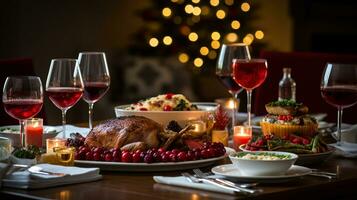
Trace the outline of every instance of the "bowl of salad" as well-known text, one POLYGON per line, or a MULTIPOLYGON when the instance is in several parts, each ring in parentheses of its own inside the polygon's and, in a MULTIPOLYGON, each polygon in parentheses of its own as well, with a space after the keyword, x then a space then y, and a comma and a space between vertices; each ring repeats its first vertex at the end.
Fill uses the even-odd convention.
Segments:
POLYGON ((282 175, 287 172, 290 167, 294 164, 298 157, 299 156, 293 153, 272 151, 259 151, 257 152, 238 152, 229 156, 230 159, 235 167, 237 167, 242 174, 250 176, 263 176, 282 175))
POLYGON ((213 103, 195 102, 190 102, 184 95, 180 94, 163 94, 140 101, 132 104, 126 105, 116 106, 115 111, 116 117, 127 116, 141 116, 149 118, 165 126, 172 120, 177 121, 181 125, 185 125, 189 121, 196 120, 216 110, 217 104, 213 103))

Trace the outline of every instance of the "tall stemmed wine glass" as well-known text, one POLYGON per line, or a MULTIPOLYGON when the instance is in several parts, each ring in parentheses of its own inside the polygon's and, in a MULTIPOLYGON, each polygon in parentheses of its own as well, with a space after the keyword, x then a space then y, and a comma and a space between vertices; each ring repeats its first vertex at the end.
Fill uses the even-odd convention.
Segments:
POLYGON ((40 78, 35 76, 12 76, 7 78, 4 84, 2 100, 4 105, 5 111, 12 117, 20 121, 20 132, 21 146, 24 147, 25 145, 24 124, 24 120, 33 117, 40 112, 43 104, 43 93, 42 84, 40 78))
POLYGON ((46 85, 46 92, 50 99, 58 109, 59 108, 62 112, 63 137, 65 137, 66 126, 66 111, 78 102, 82 95, 83 91, 83 82, 81 76, 80 69, 76 59, 53 59, 51 62, 50 67, 47 78, 46 85))
POLYGON ((327 63, 322 76, 321 87, 321 94, 325 101, 331 105, 335 106, 338 110, 337 125, 337 145, 341 145, 341 131, 342 117, 343 109, 355 105, 357 102, 357 64, 345 64, 327 63))
POLYGON ((80 67, 81 71, 84 85, 84 91, 83 98, 89 105, 89 128, 92 129, 93 123, 92 125, 93 113, 93 107, 94 103, 104 96, 107 91, 108 91, 110 83, 110 77, 105 54, 104 52, 80 52, 78 60, 80 67))
POLYGON ((251 102, 252 90, 258 87, 265 81, 267 74, 267 61, 264 59, 249 59, 251 60, 243 59, 234 59, 233 61, 233 65, 234 79, 238 84, 246 90, 247 94, 247 104, 248 122, 248 126, 251 126, 251 102))
MULTIPOLYGON (((242 92, 243 88, 242 88, 234 81, 233 76, 233 59, 237 58, 242 59, 251 59, 249 50, 248 45, 247 45, 243 43, 233 43, 231 44, 223 44, 221 48, 216 68, 216 75, 218 78, 222 83, 228 90, 228 91, 236 101, 240 92, 242 92)), ((236 105, 235 103, 234 106, 232 114, 232 128, 236 125, 236 121, 235 119, 237 110, 236 105)))

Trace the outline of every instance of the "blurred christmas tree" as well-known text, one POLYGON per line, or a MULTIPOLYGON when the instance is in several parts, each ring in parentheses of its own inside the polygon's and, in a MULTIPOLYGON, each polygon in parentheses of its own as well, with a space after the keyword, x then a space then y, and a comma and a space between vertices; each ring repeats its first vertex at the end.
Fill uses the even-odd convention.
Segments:
POLYGON ((252 11, 255 7, 247 1, 235 0, 152 0, 151 6, 141 11, 140 16, 145 22, 144 26, 134 35, 130 49, 130 53, 148 56, 175 56, 180 62, 192 67, 192 69, 202 71, 213 71, 221 44, 226 43, 243 42, 254 46, 261 45, 257 41, 263 39, 264 35, 263 31, 252 27, 251 23, 255 17, 252 11))

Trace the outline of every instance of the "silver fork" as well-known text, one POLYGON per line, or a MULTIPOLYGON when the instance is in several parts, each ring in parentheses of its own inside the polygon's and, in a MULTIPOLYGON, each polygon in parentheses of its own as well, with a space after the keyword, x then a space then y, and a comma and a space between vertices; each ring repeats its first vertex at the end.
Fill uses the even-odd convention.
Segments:
POLYGON ((206 183, 217 186, 221 188, 222 188, 233 191, 238 193, 253 194, 259 193, 263 191, 261 190, 257 190, 242 188, 228 186, 214 180, 201 178, 196 177, 188 173, 185 172, 180 174, 185 177, 188 181, 195 183, 206 183))
MULTIPOLYGON (((237 184, 228 180, 223 179, 219 178, 213 178, 217 181, 222 183, 223 184, 234 187, 251 188, 256 186, 259 184, 257 183, 251 183, 237 184)), ((197 169, 193 169, 193 171, 197 177, 202 178, 210 178, 206 176, 213 175, 215 174, 209 172, 207 173, 202 172, 200 169, 196 168, 197 169)))

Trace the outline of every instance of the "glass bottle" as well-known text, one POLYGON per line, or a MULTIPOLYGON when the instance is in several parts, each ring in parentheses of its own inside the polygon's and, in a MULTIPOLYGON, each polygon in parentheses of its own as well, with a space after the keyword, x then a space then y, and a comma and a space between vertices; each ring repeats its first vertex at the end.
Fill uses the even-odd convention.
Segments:
POLYGON ((291 78, 291 68, 283 68, 283 78, 280 80, 279 85, 279 100, 287 99, 296 100, 296 85, 295 81, 291 78))

